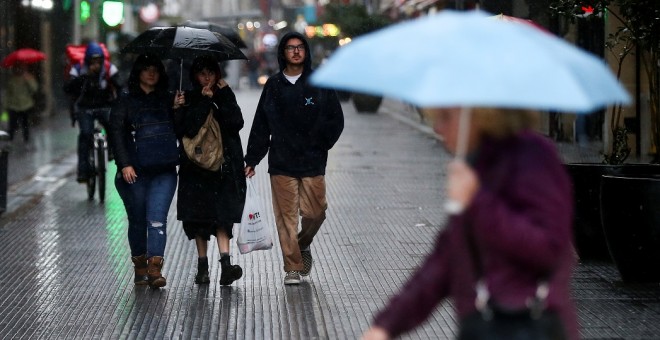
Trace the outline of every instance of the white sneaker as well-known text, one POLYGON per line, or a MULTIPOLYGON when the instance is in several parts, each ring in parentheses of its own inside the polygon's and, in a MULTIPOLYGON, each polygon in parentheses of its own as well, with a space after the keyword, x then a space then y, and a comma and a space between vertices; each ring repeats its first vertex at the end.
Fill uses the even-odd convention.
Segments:
POLYGON ((291 285, 300 284, 301 280, 300 272, 296 271, 289 271, 288 273, 287 271, 284 280, 284 284, 287 285, 291 285))

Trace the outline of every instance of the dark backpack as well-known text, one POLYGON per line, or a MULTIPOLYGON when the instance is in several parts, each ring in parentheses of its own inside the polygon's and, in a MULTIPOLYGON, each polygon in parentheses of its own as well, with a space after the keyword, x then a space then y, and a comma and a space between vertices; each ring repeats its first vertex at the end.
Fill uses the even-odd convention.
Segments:
POLYGON ((139 111, 134 113, 133 118, 132 131, 135 148, 135 159, 137 168, 150 172, 160 172, 169 170, 179 164, 179 148, 173 122, 167 110, 151 108, 141 108, 139 111))

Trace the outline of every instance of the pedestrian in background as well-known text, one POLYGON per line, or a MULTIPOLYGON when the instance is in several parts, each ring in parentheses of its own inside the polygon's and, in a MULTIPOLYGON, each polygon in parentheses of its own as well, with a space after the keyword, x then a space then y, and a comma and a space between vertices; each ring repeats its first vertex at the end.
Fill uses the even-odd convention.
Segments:
POLYGON ((39 85, 35 77, 29 70, 27 64, 21 63, 16 63, 12 68, 12 72, 7 82, 6 95, 6 106, 9 116, 9 130, 10 140, 13 140, 15 133, 17 133, 20 125, 22 129, 23 139, 26 144, 29 140, 30 120, 31 116, 34 112, 35 104, 34 95, 38 92, 39 85))
MULTIPOLYGON (((442 300, 450 296, 458 314, 459 339, 471 339, 471 333, 477 330, 473 322, 481 313, 477 308, 477 302, 511 311, 524 310, 535 297, 540 283, 547 282, 548 294, 542 301, 548 314, 544 321, 550 328, 544 339, 578 339, 578 333, 575 308, 570 297, 570 282, 575 260, 572 249, 572 197, 570 181, 554 146, 551 142, 531 129, 534 123, 534 113, 520 110, 490 109, 474 109, 468 140, 468 155, 466 161, 456 160, 449 165, 447 188, 448 198, 465 209, 450 217, 447 226, 440 231, 431 253, 401 289, 375 317, 373 325, 363 336, 364 340, 392 339, 422 324, 442 300), (482 287, 487 294, 477 294, 476 287, 482 287), (489 295, 489 300, 480 299, 489 295)), ((460 108, 424 109, 425 116, 442 139, 447 151, 456 154, 460 108)), ((516 339, 533 339, 525 336, 516 339)))
POLYGON ((115 185, 126 209, 128 220, 128 239, 135 270, 135 285, 149 284, 153 288, 166 286, 166 279, 161 274, 167 237, 167 216, 177 185, 178 150, 174 136, 174 145, 177 161, 157 168, 146 168, 140 164, 141 153, 154 153, 153 149, 137 149, 135 139, 144 119, 148 117, 152 121, 170 122, 172 134, 174 134, 174 126, 181 123, 176 121, 175 110, 184 103, 185 98, 180 93, 173 97, 168 91, 168 78, 161 60, 156 55, 140 55, 136 60, 129 76, 127 90, 121 93, 118 101, 113 106, 110 117, 109 132, 110 140, 115 148, 115 160, 118 170, 115 179, 115 185))
POLYGON ((121 90, 121 82, 119 78, 118 68, 114 64, 106 63, 104 52, 99 44, 91 42, 87 45, 83 62, 72 67, 69 74, 70 80, 64 85, 64 90, 74 101, 74 117, 73 122, 77 121, 79 126, 78 149, 78 162, 77 181, 84 184, 92 174, 92 166, 89 162, 89 151, 93 146, 94 122, 98 119, 103 127, 107 129, 110 109, 116 97, 117 92, 121 90))
POLYGON ((220 128, 223 150, 224 161, 219 170, 215 171, 202 168, 189 160, 186 154, 182 152, 179 173, 179 183, 177 205, 177 218, 182 221, 184 231, 189 240, 194 239, 198 255, 197 273, 195 279, 196 284, 209 284, 208 245, 211 235, 215 236, 220 254, 221 273, 220 285, 229 285, 242 277, 242 268, 238 265, 232 265, 230 258, 230 240, 233 236, 233 225, 240 222, 246 195, 246 181, 243 173, 244 161, 243 149, 239 133, 244 125, 242 113, 232 90, 221 77, 221 71, 217 60, 209 56, 195 58, 190 69, 190 80, 194 88, 186 93, 186 102, 180 134, 193 139, 197 134, 211 111, 220 128))
POLYGON ((309 276, 313 263, 310 245, 325 219, 327 210, 325 175, 328 153, 340 136, 344 126, 343 112, 335 91, 315 87, 307 82, 312 70, 312 63, 309 44, 301 34, 291 31, 282 37, 278 46, 278 59, 280 71, 269 78, 264 87, 256 111, 248 142, 245 173, 248 178, 254 175, 256 166, 268 152, 268 160, 272 194, 273 209, 284 262, 285 284, 300 284, 301 276, 309 276), (299 233, 299 216, 302 216, 299 233))
POLYGON ((248 56, 248 61, 247 59, 246 67, 248 72, 248 76, 251 89, 255 89, 259 88, 258 80, 262 62, 260 55, 256 52, 252 51, 248 56))

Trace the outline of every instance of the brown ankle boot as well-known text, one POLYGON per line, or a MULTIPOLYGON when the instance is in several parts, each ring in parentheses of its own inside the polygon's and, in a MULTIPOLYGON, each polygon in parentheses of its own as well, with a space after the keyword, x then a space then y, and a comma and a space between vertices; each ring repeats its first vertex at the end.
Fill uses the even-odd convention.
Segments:
POLYGON ((131 257, 134 267, 135 276, 134 277, 134 285, 144 285, 148 284, 147 273, 147 265, 148 267, 146 255, 137 256, 131 257))
POLYGON ((166 286, 166 280, 161 274, 161 270, 164 262, 163 257, 159 256, 154 256, 148 259, 148 265, 147 269, 148 281, 149 286, 153 288, 158 288, 166 286))

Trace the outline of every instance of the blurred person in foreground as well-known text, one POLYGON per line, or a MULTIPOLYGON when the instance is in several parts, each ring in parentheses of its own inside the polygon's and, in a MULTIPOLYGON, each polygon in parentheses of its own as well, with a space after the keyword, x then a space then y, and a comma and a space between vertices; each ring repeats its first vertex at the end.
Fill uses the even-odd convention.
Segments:
POLYGON ((249 178, 255 174, 255 167, 267 153, 272 194, 272 202, 283 258, 285 275, 284 285, 299 284, 302 276, 309 276, 313 262, 310 245, 325 219, 327 206, 326 196, 325 171, 329 151, 340 137, 344 126, 343 112, 335 91, 316 87, 307 82, 313 70, 309 45, 301 33, 289 32, 282 37, 278 46, 278 59, 280 71, 268 79, 261 94, 250 133, 245 160, 245 175, 249 178))
MULTIPOLYGON (((548 339, 575 339, 579 338, 575 307, 570 297, 570 282, 575 260, 572 248, 572 194, 569 178, 552 143, 532 129, 536 121, 536 113, 520 110, 492 109, 474 109, 468 136, 466 160, 453 160, 448 167, 447 197, 462 206, 463 210, 449 217, 446 227, 441 230, 430 254, 402 288, 374 318, 372 326, 363 335, 363 340, 392 339, 422 324, 444 298, 452 298, 458 317, 458 339, 470 339, 471 321, 480 313, 476 308, 477 282, 482 281, 490 294, 489 303, 494 303, 502 309, 515 310, 525 309, 529 299, 535 296, 539 282, 547 281, 549 289, 545 304, 554 333, 548 339)), ((435 132, 439 134, 447 151, 453 154, 457 152, 458 124, 461 108, 423 109, 435 132)))

